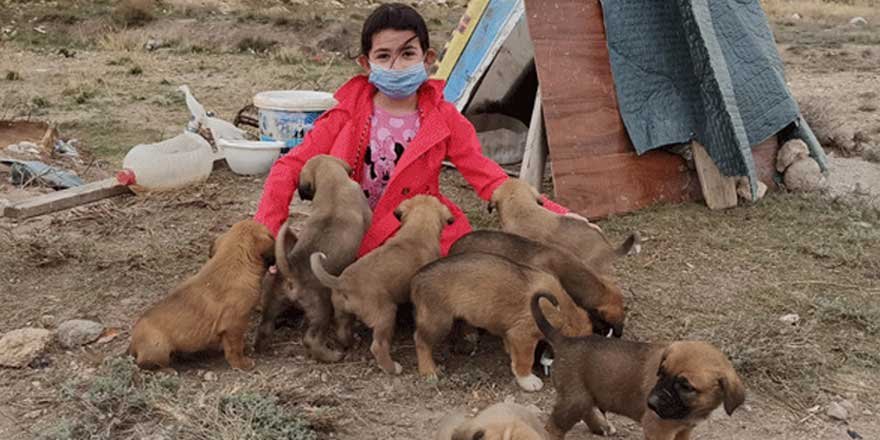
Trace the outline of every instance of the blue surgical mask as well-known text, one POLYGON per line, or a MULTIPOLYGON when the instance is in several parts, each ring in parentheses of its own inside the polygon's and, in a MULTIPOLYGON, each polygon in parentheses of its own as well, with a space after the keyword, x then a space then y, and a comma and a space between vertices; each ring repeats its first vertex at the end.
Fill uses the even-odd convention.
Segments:
POLYGON ((428 78, 427 72, 423 63, 419 62, 408 68, 399 70, 386 69, 370 62, 371 69, 369 77, 369 82, 373 84, 380 92, 392 99, 398 100, 406 98, 414 94, 419 88, 428 78))

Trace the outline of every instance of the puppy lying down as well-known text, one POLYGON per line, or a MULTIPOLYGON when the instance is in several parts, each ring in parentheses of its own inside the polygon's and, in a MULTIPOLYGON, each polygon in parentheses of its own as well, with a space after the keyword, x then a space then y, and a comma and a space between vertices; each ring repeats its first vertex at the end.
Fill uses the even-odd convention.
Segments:
POLYGON ((441 419, 434 440, 546 440, 550 438, 539 419, 536 412, 526 407, 513 403, 497 403, 486 408, 474 417, 469 419, 463 412, 452 413, 441 419))
POLYGON ((556 402, 546 428, 554 439, 561 439, 580 420, 584 420, 593 433, 607 435, 613 433, 613 429, 595 409, 625 416, 641 424, 646 440, 687 440, 692 429, 721 404, 729 415, 744 402, 745 392, 743 384, 727 358, 718 349, 707 343, 695 341, 678 341, 666 344, 637 342, 591 336, 574 338, 564 335, 545 318, 540 302, 545 299, 554 305, 558 303, 553 295, 541 292, 531 298, 531 310, 540 330, 553 347, 555 353, 552 378, 557 392, 556 402))
POLYGON ((244 339, 247 331, 250 313, 259 301, 261 280, 269 265, 274 264, 274 239, 266 227, 252 220, 245 220, 234 224, 229 231, 218 237, 211 248, 211 257, 198 273, 173 289, 169 295, 146 311, 134 325, 128 353, 135 357, 137 365, 143 368, 165 368, 169 366, 173 352, 193 352, 222 348, 229 364, 236 369, 251 369, 255 362, 244 355, 244 339))

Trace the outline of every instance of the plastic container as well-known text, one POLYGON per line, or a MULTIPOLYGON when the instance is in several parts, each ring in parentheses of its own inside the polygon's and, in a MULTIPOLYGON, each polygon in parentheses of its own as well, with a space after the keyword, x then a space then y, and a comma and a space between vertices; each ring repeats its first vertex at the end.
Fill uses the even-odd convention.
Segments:
POLYGON ((335 106, 337 102, 331 94, 323 92, 298 90, 290 90, 288 91, 268 91, 259 93, 253 98, 254 105, 258 108, 261 134, 261 140, 271 141, 275 140, 284 142, 286 149, 295 148, 313 127, 314 121, 325 111, 335 106))
POLYGON ((231 170, 237 174, 248 175, 253 175, 264 174, 268 172, 275 160, 279 157, 281 149, 284 147, 284 143, 280 141, 257 141, 237 140, 219 139, 217 142, 224 152, 226 160, 231 170))
POLYGON ((210 144, 198 134, 184 132, 175 137, 155 144, 139 144, 132 148, 126 155, 123 161, 123 169, 117 173, 117 180, 122 184, 129 185, 135 192, 164 190, 182 187, 205 180, 210 174, 213 168, 213 154, 210 144))

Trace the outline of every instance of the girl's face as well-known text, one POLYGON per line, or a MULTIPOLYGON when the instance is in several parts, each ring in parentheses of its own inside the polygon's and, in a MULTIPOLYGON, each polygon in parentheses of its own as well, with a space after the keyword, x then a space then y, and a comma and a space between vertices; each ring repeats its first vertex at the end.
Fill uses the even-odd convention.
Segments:
POLYGON ((422 50, 417 35, 412 30, 403 30, 385 29, 373 35, 372 40, 372 47, 368 56, 362 55, 358 57, 358 63, 368 75, 370 71, 370 62, 386 69, 401 70, 412 66, 417 63, 424 63, 427 70, 433 64, 436 58, 434 49, 422 50))

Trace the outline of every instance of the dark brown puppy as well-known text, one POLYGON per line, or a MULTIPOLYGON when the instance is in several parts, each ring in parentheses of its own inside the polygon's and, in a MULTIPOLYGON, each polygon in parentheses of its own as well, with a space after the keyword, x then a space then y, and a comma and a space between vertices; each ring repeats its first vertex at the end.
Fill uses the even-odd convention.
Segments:
POLYGON ((592 320, 594 334, 606 335, 610 332, 617 337, 622 336, 625 316, 622 291, 610 277, 598 273, 586 266, 574 255, 560 248, 543 244, 518 235, 496 230, 477 230, 464 236, 454 243, 449 252, 450 255, 472 252, 482 252, 501 255, 521 264, 532 266, 555 275, 562 286, 576 304, 588 311, 592 320))
POLYGON ((542 207, 542 200, 540 194, 526 182, 515 178, 510 178, 493 192, 489 206, 489 212, 497 208, 503 230, 543 243, 559 247, 572 253, 588 266, 600 273, 610 273, 612 264, 616 259, 629 253, 638 253, 640 249, 640 238, 638 233, 634 233, 620 246, 616 248, 612 245, 598 227, 584 220, 554 213, 542 207))
POLYGON ((170 295, 147 310, 134 326, 128 353, 134 357, 141 368, 165 368, 169 366, 172 352, 193 352, 222 348, 229 364, 236 369, 251 369, 255 362, 244 355, 244 340, 251 312, 259 300, 260 282, 269 265, 274 263, 273 237, 266 227, 249 219, 237 223, 227 232, 217 238, 211 248, 211 257, 198 273, 171 291, 170 295))
POLYGON ((420 267, 439 258, 441 254, 440 237, 445 226, 452 223, 455 219, 448 208, 435 197, 427 195, 418 195, 401 203, 394 213, 401 223, 399 230, 385 243, 344 270, 339 277, 330 275, 323 267, 324 255, 320 253, 311 254, 311 267, 317 278, 326 286, 332 289, 332 299, 337 322, 338 340, 349 344, 352 340, 351 329, 352 313, 374 331, 371 350, 379 366, 387 373, 400 374, 403 368, 391 358, 390 345, 393 335, 398 305, 409 302, 410 279, 420 267))
POLYGON ((557 399, 546 429, 556 439, 562 439, 575 423, 583 419, 595 434, 609 434, 613 430, 594 409, 619 414, 641 423, 645 438, 651 440, 687 440, 692 429, 722 403, 728 416, 745 401, 744 386, 727 358, 718 349, 707 343, 695 341, 678 341, 667 344, 653 344, 603 338, 595 336, 575 338, 566 336, 546 320, 539 299, 544 298, 555 305, 557 301, 552 295, 540 293, 531 298, 531 310, 538 327, 553 347, 555 355, 552 378, 557 392, 557 399))
POLYGON ((556 277, 546 272, 516 263, 501 256, 484 253, 467 253, 440 259, 420 269, 411 282, 411 295, 416 317, 415 342, 420 373, 430 378, 436 376, 437 368, 432 358, 433 347, 448 334, 455 320, 459 319, 474 327, 482 328, 492 334, 502 337, 511 359, 511 366, 517 382, 525 391, 538 391, 544 383, 531 372, 536 346, 543 336, 530 315, 529 300, 536 291, 548 291, 561 298, 562 306, 557 309, 548 307, 549 316, 568 334, 575 336, 592 334, 591 324, 585 310, 577 306, 564 291, 556 277))
POLYGON ((264 283, 262 308, 263 314, 257 337, 257 349, 265 349, 274 330, 274 321, 291 301, 304 310, 308 325, 303 341, 311 357, 324 362, 334 362, 340 360, 345 353, 329 346, 328 334, 332 324, 333 312, 329 289, 322 285, 314 275, 310 267, 309 258, 312 253, 321 252, 328 256, 325 267, 330 273, 337 274, 355 260, 364 234, 371 222, 372 213, 360 186, 349 177, 350 167, 343 160, 327 155, 318 155, 308 161, 301 171, 298 191, 302 199, 312 201, 312 211, 298 238, 286 222, 279 231, 276 248, 278 275, 264 283))

